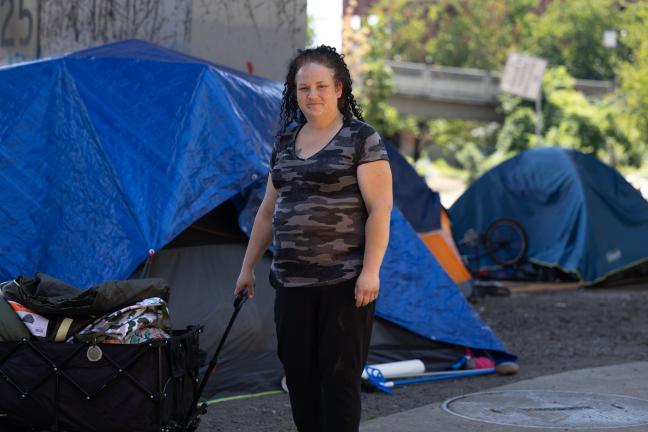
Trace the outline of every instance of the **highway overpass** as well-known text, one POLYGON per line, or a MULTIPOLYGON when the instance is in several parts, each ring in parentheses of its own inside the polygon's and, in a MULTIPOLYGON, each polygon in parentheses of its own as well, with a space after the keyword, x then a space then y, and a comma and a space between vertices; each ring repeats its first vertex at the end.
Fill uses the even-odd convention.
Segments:
MULTIPOLYGON (((429 119, 437 118, 494 121, 501 122, 502 116, 497 110, 500 79, 498 73, 479 69, 459 68, 415 63, 388 61, 387 65, 392 68, 395 85, 394 93, 388 101, 401 113, 429 119)), ((599 97, 613 90, 613 84, 607 81, 577 80, 576 88, 593 97, 599 97)))

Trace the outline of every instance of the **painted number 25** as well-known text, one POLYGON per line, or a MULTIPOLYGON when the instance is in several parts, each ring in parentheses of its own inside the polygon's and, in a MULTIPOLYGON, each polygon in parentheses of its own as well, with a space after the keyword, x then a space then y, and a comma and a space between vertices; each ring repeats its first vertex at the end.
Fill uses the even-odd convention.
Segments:
MULTIPOLYGON (((4 8, 6 3, 8 6, 8 10, 2 22, 2 27, 0 31, 0 46, 5 47, 11 47, 15 45, 15 41, 14 37, 9 37, 7 34, 11 20, 15 11, 15 0, 0 0, 0 9, 4 8)), ((31 41, 33 30, 33 17, 31 11, 25 8, 24 9, 23 0, 18 0, 17 20, 28 19, 28 30, 26 35, 18 40, 19 44, 22 46, 26 45, 31 41)))

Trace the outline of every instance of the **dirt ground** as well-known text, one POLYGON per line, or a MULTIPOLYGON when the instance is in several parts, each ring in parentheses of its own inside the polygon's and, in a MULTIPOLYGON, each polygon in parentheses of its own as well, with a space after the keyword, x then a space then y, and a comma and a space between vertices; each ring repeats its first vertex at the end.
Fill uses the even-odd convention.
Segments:
MULTIPOLYGON (((397 388, 395 397, 378 392, 363 393, 363 421, 415 408, 424 405, 441 402, 449 398, 544 375, 578 369, 638 361, 648 361, 648 283, 642 286, 601 289, 582 289, 566 291, 535 293, 514 293, 508 297, 482 297, 472 304, 485 322, 491 327, 512 353, 519 356, 520 373, 512 377, 488 376, 410 385, 397 388)), ((202 421, 199 431, 294 431, 287 394, 282 394, 241 400, 229 401, 212 405, 202 421)))

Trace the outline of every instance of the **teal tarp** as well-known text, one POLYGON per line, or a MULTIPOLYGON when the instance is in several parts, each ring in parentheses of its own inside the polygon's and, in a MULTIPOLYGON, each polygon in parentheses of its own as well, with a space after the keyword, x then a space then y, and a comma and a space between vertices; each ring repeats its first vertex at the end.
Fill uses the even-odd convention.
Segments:
POLYGON ((521 223, 527 232, 529 241, 528 257, 530 261, 560 268, 575 274, 582 280, 590 282, 598 281, 613 273, 635 265, 648 259, 648 202, 614 169, 601 162, 593 156, 562 148, 539 148, 526 151, 496 167, 479 178, 457 201, 449 211, 453 225, 455 240, 458 244, 466 231, 472 228, 482 232, 496 218, 511 218, 521 223))

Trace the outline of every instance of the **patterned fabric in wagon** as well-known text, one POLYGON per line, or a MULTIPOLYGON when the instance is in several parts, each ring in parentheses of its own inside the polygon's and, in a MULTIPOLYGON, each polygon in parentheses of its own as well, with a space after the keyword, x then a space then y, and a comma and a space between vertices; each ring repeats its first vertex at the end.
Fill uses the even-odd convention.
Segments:
POLYGON ((150 340, 170 338, 171 328, 168 307, 165 301, 157 297, 151 297, 103 316, 79 331, 75 337, 69 339, 68 342, 75 342, 74 338, 94 343, 123 344, 138 344, 150 340))

